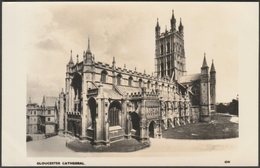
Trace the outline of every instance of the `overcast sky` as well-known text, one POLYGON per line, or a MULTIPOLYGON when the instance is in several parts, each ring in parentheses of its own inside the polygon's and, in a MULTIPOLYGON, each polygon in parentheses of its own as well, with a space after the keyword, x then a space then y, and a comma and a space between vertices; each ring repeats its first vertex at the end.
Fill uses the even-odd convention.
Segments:
POLYGON ((11 35, 7 37, 6 45, 11 45, 13 50, 22 58, 26 60, 27 74, 27 98, 30 96, 34 102, 40 103, 43 95, 50 96, 58 96, 60 89, 65 87, 65 69, 70 56, 70 50, 72 50, 74 62, 76 61, 76 54, 78 54, 81 62, 83 50, 87 50, 87 39, 90 38, 92 51, 95 55, 95 60, 105 62, 111 64, 113 55, 116 59, 116 65, 122 67, 125 63, 128 69, 132 69, 137 68, 137 71, 151 73, 154 71, 155 33, 156 18, 159 18, 160 27, 163 32, 166 26, 170 30, 170 21, 172 9, 174 9, 178 27, 181 16, 184 27, 184 33, 187 74, 199 73, 203 58, 203 53, 206 52, 207 61, 210 67, 213 58, 217 74, 217 102, 227 102, 232 100, 239 92, 239 87, 238 83, 239 75, 239 57, 243 56, 246 57, 254 56, 255 52, 250 53, 257 48, 258 27, 258 7, 257 3, 148 3, 47 3, 5 3, 3 6, 3 18, 4 32, 8 31, 11 35))

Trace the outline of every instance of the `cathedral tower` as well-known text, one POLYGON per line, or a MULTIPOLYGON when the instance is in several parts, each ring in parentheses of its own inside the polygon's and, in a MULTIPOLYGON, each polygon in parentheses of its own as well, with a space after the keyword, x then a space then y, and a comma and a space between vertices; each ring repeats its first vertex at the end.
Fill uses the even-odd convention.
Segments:
POLYGON ((206 54, 204 52, 204 58, 203 63, 201 68, 200 85, 200 105, 201 109, 200 118, 201 121, 206 121, 206 122, 210 121, 210 90, 209 75, 209 71, 208 73, 209 68, 207 64, 206 58, 206 54))
POLYGON ((216 72, 213 60, 212 62, 210 72, 210 98, 211 106, 211 110, 215 112, 216 110, 216 72))
POLYGON ((186 64, 184 46, 184 27, 183 27, 181 19, 180 18, 180 23, 177 31, 176 28, 176 20, 174 15, 174 11, 172 11, 172 16, 170 21, 171 27, 171 28, 169 32, 166 27, 165 32, 161 33, 158 19, 157 18, 157 23, 155 29, 155 34, 156 38, 155 45, 156 43, 155 54, 155 73, 158 77, 162 78, 166 78, 174 80, 177 80, 182 76, 186 74, 186 64))

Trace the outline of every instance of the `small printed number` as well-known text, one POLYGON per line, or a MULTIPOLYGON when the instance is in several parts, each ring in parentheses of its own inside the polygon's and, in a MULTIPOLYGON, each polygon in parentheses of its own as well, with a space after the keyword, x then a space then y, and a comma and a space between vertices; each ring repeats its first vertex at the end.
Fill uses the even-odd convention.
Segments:
POLYGON ((226 164, 231 162, 228 160, 227 160, 223 162, 226 163, 226 164))

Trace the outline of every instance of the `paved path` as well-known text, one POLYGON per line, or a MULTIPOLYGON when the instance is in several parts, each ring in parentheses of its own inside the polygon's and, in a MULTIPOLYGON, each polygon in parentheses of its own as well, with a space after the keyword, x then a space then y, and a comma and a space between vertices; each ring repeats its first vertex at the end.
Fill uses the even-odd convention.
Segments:
MULTIPOLYGON (((186 156, 193 153, 202 152, 220 151, 221 152, 229 151, 235 149, 238 143, 238 137, 233 139, 217 140, 188 140, 166 139, 151 139, 151 146, 148 148, 134 152, 120 153, 120 156, 124 157, 125 156, 168 156, 170 152, 171 155, 186 156)), ((90 153, 75 152, 66 147, 65 144, 68 139, 64 137, 56 136, 47 139, 36 141, 27 142, 27 156, 32 157, 79 157, 90 156, 88 157, 96 156, 94 157, 103 156, 118 156, 118 153, 98 153, 88 152, 90 153)))

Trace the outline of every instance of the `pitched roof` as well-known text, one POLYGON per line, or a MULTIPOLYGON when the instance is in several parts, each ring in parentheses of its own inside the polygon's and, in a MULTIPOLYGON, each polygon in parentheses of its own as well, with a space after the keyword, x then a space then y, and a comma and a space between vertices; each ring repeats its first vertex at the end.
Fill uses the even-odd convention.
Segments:
POLYGON ((126 95, 128 93, 129 94, 134 93, 141 92, 141 88, 137 87, 122 86, 116 86, 122 94, 126 95))
POLYGON ((122 95, 121 95, 114 90, 112 89, 104 88, 103 90, 105 97, 108 97, 112 99, 121 99, 122 97, 122 95))
POLYGON ((180 83, 189 83, 193 81, 199 80, 200 79, 200 75, 202 74, 198 73, 197 74, 193 74, 187 75, 180 77, 179 82, 180 83))

